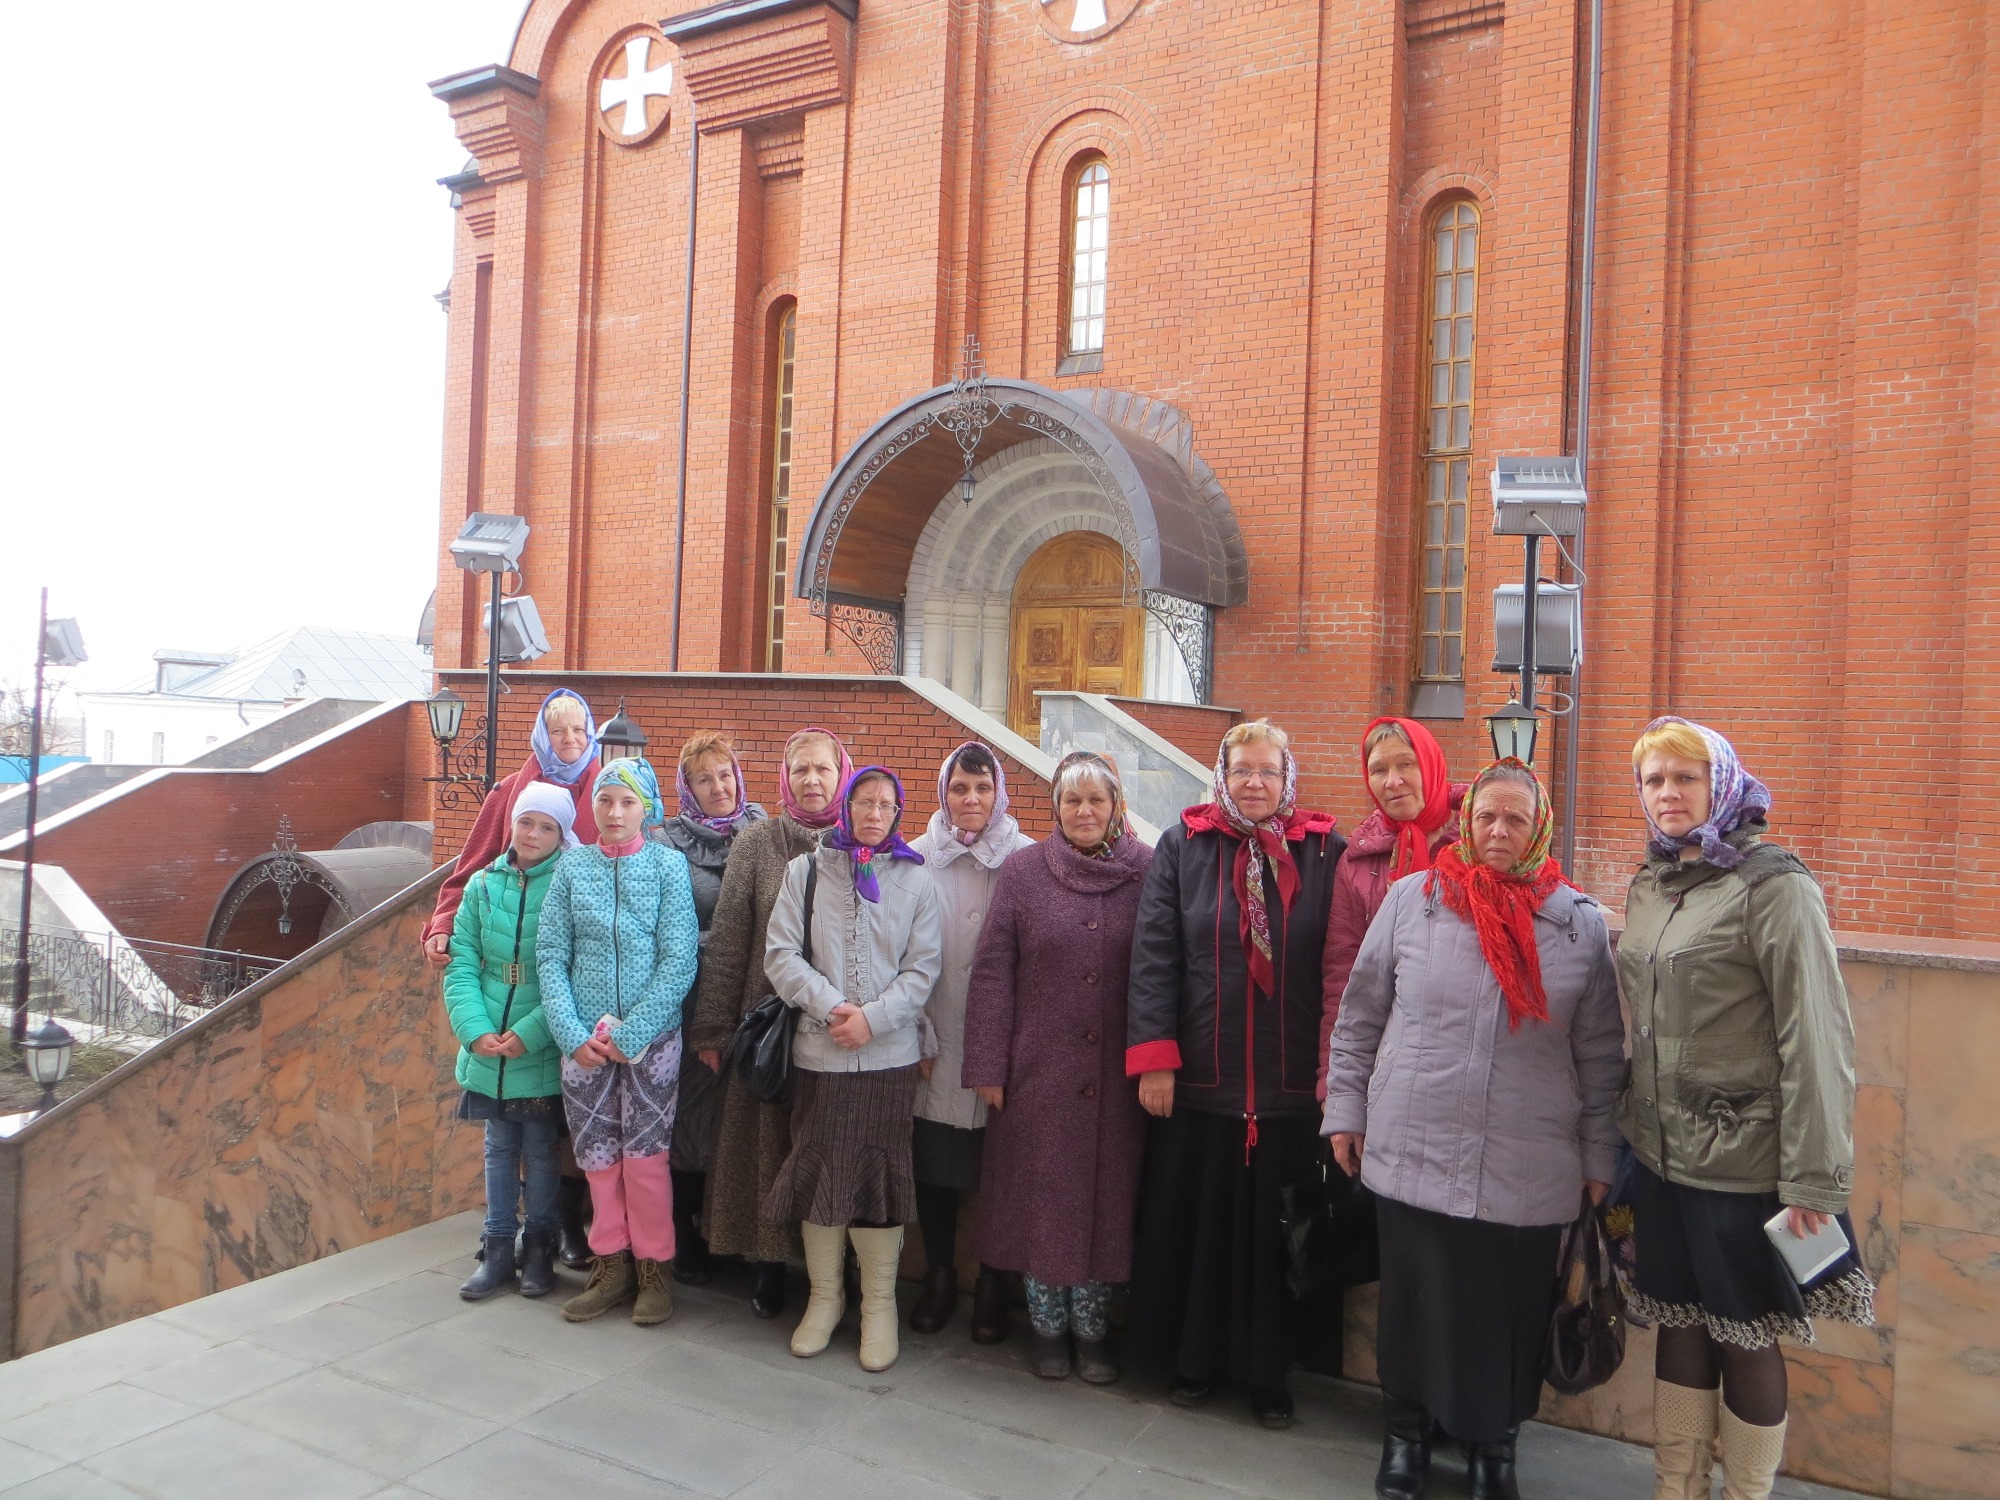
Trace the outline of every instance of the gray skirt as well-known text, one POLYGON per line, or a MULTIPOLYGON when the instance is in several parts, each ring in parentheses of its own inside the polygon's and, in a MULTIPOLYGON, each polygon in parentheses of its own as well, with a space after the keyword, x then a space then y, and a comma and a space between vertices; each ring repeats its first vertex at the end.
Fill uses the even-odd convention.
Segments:
POLYGON ((914 1065, 896 1069, 834 1073, 795 1068, 792 1074, 791 1149, 762 1205, 762 1219, 771 1223, 804 1221, 822 1225, 900 1225, 916 1219, 911 1139, 919 1071, 914 1065))

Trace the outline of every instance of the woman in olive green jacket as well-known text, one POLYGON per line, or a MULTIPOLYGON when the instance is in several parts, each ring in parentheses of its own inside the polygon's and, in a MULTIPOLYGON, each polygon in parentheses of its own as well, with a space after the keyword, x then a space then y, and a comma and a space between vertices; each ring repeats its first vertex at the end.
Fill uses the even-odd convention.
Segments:
POLYGON ((1725 1500, 1764 1500, 1783 1455, 1787 1391, 1780 1335, 1810 1343, 1814 1315, 1871 1324, 1873 1287, 1856 1256, 1847 1208, 1853 1173, 1853 1029, 1825 905, 1815 878, 1795 855, 1764 840, 1771 793, 1744 769, 1726 738, 1703 726, 1669 715, 1650 724, 1633 749, 1635 776, 1651 835, 1647 861, 1631 884, 1618 956, 1619 979, 1631 1012, 1631 1075, 1619 1105, 1619 1123, 1636 1157, 1622 1189, 1633 1210, 1636 1261, 1631 1312, 1658 1325, 1655 1403, 1657 1500, 1707 1500, 1717 1451, 1725 1469, 1725 1500), (1846 1235, 1850 1251, 1801 1288, 1763 1228, 1782 1214, 1785 1234, 1808 1236, 1835 1220, 1846 1235))

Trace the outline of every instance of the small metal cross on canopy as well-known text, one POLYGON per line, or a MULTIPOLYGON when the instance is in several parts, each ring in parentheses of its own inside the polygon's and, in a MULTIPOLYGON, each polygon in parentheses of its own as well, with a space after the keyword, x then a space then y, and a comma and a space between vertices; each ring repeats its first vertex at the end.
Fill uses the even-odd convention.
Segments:
POLYGON ((961 498, 967 505, 972 502, 975 492, 973 473, 976 449, 984 433, 1002 413, 1002 408, 987 395, 986 374, 977 337, 968 333, 964 343, 950 398, 937 415, 937 422, 951 433, 963 453, 963 470, 960 484, 961 498))
POLYGON ((600 81, 600 111, 607 114, 622 105, 623 112, 617 125, 617 133, 624 136, 641 135, 648 129, 648 98, 669 96, 672 91, 674 67, 670 60, 656 68, 649 66, 654 38, 639 34, 625 43, 625 76, 618 78, 607 76, 600 81))

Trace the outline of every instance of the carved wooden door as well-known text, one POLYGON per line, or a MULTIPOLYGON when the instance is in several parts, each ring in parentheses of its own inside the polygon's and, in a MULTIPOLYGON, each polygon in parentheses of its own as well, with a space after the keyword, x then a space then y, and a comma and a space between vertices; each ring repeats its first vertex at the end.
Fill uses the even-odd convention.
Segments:
POLYGON ((1008 716, 1011 727, 1038 744, 1040 733, 1039 691, 1067 690, 1136 697, 1143 686, 1144 627, 1136 578, 1117 542, 1093 532, 1077 531, 1053 538, 1032 555, 1017 578, 1013 599, 1008 716))

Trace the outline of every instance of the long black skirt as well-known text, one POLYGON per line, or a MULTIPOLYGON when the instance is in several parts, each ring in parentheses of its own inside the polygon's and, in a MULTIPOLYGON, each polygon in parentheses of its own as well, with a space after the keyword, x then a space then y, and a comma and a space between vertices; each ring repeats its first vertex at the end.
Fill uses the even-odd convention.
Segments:
POLYGON ((1381 1273, 1377 1350, 1379 1379, 1386 1394, 1423 1405, 1451 1436, 1465 1442, 1496 1442, 1539 1409, 1546 1334, 1552 1310, 1562 1225, 1519 1227, 1442 1215, 1379 1196, 1377 1204, 1381 1273))
POLYGON ((1317 1171, 1319 1139, 1314 1119, 1261 1119, 1258 1141, 1245 1160, 1245 1123, 1239 1118, 1182 1108, 1166 1119, 1149 1120, 1139 1199, 1130 1321, 1131 1342, 1142 1356, 1170 1362, 1176 1374, 1201 1381, 1227 1376, 1264 1389, 1282 1388, 1301 1344, 1295 1303, 1287 1284, 1287 1250, 1283 1235, 1281 1189, 1317 1171))

